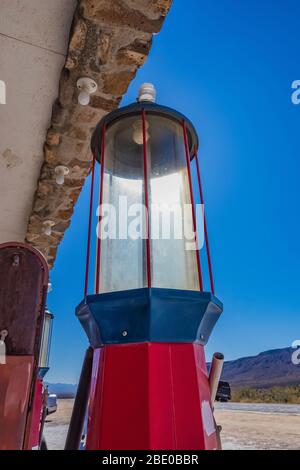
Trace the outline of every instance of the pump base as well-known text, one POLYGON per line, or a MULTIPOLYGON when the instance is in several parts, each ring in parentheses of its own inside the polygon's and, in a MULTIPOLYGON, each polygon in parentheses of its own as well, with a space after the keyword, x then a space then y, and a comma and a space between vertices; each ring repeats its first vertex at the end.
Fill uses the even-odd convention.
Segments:
POLYGON ((135 449, 150 450, 193 450, 218 449, 216 427, 212 411, 207 371, 203 346, 199 344, 167 343, 145 343, 108 345, 95 350, 94 354, 87 437, 87 450, 131 450, 135 449))

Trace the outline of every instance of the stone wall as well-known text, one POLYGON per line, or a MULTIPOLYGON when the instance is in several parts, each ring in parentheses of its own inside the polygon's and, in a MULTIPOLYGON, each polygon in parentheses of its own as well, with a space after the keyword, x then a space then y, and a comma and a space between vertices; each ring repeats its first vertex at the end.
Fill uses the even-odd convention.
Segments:
POLYGON ((79 196, 86 177, 90 172, 92 157, 89 147, 92 130, 103 116, 117 107, 138 69, 145 61, 151 47, 153 33, 159 32, 173 0, 79 0, 71 29, 69 46, 64 69, 61 74, 58 97, 53 107, 51 125, 48 130, 44 147, 44 162, 42 166, 32 211, 28 224, 27 241, 40 250, 46 256, 49 266, 53 266, 58 246, 68 228, 75 204, 79 196), (92 96, 89 106, 80 106, 77 101, 78 93, 76 85, 77 79, 86 75, 98 83, 98 92, 92 96), (56 185, 54 169, 58 165, 66 165, 71 171, 62 186, 56 185), (43 223, 47 220, 53 221, 54 225, 50 236, 45 235, 43 223))

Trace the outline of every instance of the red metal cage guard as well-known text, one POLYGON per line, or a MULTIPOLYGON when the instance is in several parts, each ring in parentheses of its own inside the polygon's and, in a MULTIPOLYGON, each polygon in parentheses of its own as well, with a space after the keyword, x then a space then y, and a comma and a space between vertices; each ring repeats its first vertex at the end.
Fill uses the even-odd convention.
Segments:
MULTIPOLYGON (((147 265, 147 285, 149 289, 152 285, 151 274, 151 266, 150 229, 148 173, 146 126, 146 113, 143 108, 142 113, 143 145, 144 187, 145 195, 146 219, 146 243, 147 265)), ((195 211, 195 206, 192 183, 189 151, 186 125, 185 121, 182 122, 187 168, 188 178, 192 211, 193 229, 195 233, 196 253, 197 266, 200 291, 203 291, 203 281, 201 265, 200 252, 198 244, 197 227, 195 211)), ((105 159, 105 148, 106 126, 104 126, 102 134, 101 149, 102 158, 100 168, 99 210, 98 219, 98 227, 96 265, 96 281, 95 290, 97 294, 100 292, 100 266, 101 244, 101 217, 100 213, 103 199, 103 186, 105 159)), ((199 161, 197 149, 195 149, 195 159, 200 198, 200 202, 203 209, 203 221, 205 242, 211 292, 214 296, 215 291, 209 242, 207 224, 204 208, 204 200, 199 161)), ((88 231, 87 240, 84 297, 88 292, 91 239, 93 202, 94 196, 95 168, 96 160, 93 155, 90 194, 88 231)))
POLYGON ((150 229, 149 210, 149 205, 148 182, 148 172, 147 151, 146 118, 146 114, 144 109, 142 109, 142 116, 143 138, 143 145, 144 179, 145 204, 146 212, 146 242, 147 264, 147 282, 148 288, 151 288, 151 261, 150 242, 150 238, 149 233, 150 229))
POLYGON ((91 237, 92 215, 93 205, 94 185, 95 163, 95 157, 93 154, 92 167, 91 181, 90 198, 89 216, 88 229, 87 241, 86 260, 85 281, 84 293, 84 297, 86 297, 88 290, 89 273, 90 251, 91 237))
POLYGON ((104 177, 105 157, 105 145, 106 129, 106 125, 103 125, 102 135, 101 148, 101 153, 102 159, 101 157, 100 176, 100 187, 99 196, 98 219, 97 242, 96 268, 96 282, 95 289, 97 295, 100 291, 100 275, 101 241, 101 225, 102 219, 101 212, 103 197, 103 181, 104 177))
POLYGON ((184 141, 186 157, 187 168, 190 194, 192 209, 193 229, 195 234, 196 254, 197 266, 198 270, 199 286, 201 293, 203 290, 203 283, 201 267, 200 253, 198 243, 197 228, 195 210, 194 198, 193 193, 191 173, 190 164, 190 154, 188 144, 187 132, 186 127, 186 122, 183 120, 182 124, 183 130, 184 141))
POLYGON ((204 232, 206 249, 208 266, 210 282, 211 291, 214 296, 214 292, 215 293, 213 276, 212 271, 212 266, 211 259, 209 242, 208 237, 208 233, 207 226, 206 217, 204 209, 204 201, 202 185, 201 181, 200 168, 197 149, 195 149, 195 158, 197 174, 199 188, 200 198, 200 202, 202 206, 203 212, 203 218, 204 232))

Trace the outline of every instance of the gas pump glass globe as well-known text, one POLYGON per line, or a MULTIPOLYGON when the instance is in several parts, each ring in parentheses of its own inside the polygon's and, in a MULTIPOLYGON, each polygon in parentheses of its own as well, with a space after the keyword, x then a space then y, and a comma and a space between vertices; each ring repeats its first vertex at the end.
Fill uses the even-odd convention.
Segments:
MULTIPOLYGON (((190 195, 182 121, 171 116, 155 111, 160 106, 155 105, 146 110, 145 125, 145 133, 147 164, 147 182, 144 177, 144 150, 143 123, 140 108, 136 113, 124 114, 107 124, 104 152, 104 163, 101 232, 100 281, 98 292, 110 292, 148 287, 147 268, 146 228, 147 212, 145 208, 145 183, 148 189, 151 281, 151 287, 176 289, 199 290, 196 251, 187 249, 187 242, 185 232, 191 233, 193 229, 190 195), (114 217, 116 221, 116 232, 112 233, 111 228, 114 217), (116 211, 105 211, 106 205, 116 211)), ((190 131, 188 137, 190 148, 194 144, 190 131)))
POLYGON ((53 315, 47 310, 46 309, 45 314, 41 343, 41 346, 39 360, 39 367, 47 368, 49 365, 50 347, 51 343, 52 329, 53 319, 53 315))
POLYGON ((123 119, 116 122, 107 129, 106 137, 103 184, 103 216, 101 224, 102 235, 101 244, 100 273, 101 283, 100 292, 110 292, 137 288, 146 286, 146 264, 144 244, 144 240, 138 237, 138 230, 142 231, 144 227, 136 226, 136 239, 129 235, 130 227, 134 233, 134 227, 128 224, 129 220, 139 216, 139 209, 143 204, 144 193, 143 182, 143 146, 135 142, 133 136, 136 117, 123 119), (104 206, 109 204, 107 214, 104 206))

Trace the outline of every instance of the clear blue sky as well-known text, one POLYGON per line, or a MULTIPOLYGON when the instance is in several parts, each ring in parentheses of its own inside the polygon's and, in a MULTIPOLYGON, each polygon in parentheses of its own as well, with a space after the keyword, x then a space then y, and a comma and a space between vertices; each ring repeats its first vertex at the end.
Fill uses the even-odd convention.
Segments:
MULTIPOLYGON (((149 59, 139 72, 123 100, 124 105, 135 100, 139 85, 146 81, 154 82, 158 91, 158 102, 175 108, 187 115, 197 127, 201 142, 200 151, 206 207, 217 296, 224 302, 224 311, 206 348, 208 361, 215 350, 224 351, 226 359, 255 354, 264 350, 289 346, 293 340, 300 338, 299 276, 300 254, 299 244, 300 222, 299 217, 300 173, 300 106, 291 104, 291 82, 300 78, 299 52, 300 48, 300 4, 298 0, 214 0, 176 0, 160 34, 155 37, 149 59)), ((83 292, 89 188, 88 178, 76 207, 71 224, 60 246, 57 259, 51 275, 53 290, 48 299, 49 306, 55 316, 50 369, 47 381, 73 383, 77 380, 87 342, 83 331, 74 314, 75 306, 82 300, 83 292)))

